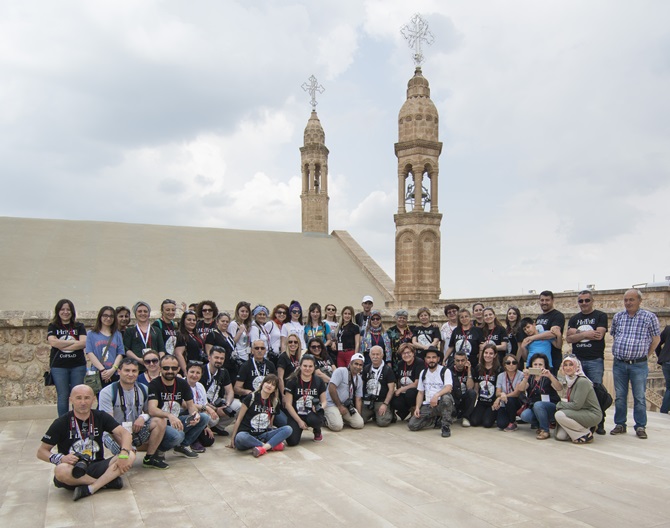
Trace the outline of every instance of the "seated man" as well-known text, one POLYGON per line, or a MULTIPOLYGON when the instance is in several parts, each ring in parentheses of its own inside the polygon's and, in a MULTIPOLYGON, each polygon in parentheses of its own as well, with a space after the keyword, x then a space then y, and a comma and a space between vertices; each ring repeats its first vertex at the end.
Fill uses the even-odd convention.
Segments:
POLYGON ((52 463, 56 466, 53 480, 56 487, 73 490, 75 501, 93 494, 103 488, 120 489, 124 486, 120 476, 131 469, 136 454, 132 450, 132 436, 106 412, 91 409, 96 397, 92 389, 85 385, 77 385, 71 390, 70 399, 73 410, 55 420, 43 438, 36 456, 41 460, 52 463), (121 446, 120 454, 104 460, 103 432, 111 433, 121 446), (57 446, 57 453, 52 453, 53 446, 57 446))
POLYGON ((418 390, 415 411, 408 424, 410 431, 417 431, 437 423, 441 417, 442 437, 451 437, 450 427, 452 422, 452 415, 454 403, 451 393, 452 389, 452 381, 451 372, 448 367, 440 365, 443 359, 441 351, 437 348, 432 346, 425 350, 424 360, 427 368, 419 376, 418 390))
MULTIPOLYGON (((532 361, 532 357, 537 354, 544 354, 549 360, 550 371, 553 367, 551 349, 551 345, 555 340, 533 340, 526 339, 518 345, 518 359, 520 363, 530 367, 532 361)), ((538 336, 538 331, 535 322, 529 318, 523 318, 520 323, 521 328, 527 337, 538 336)))
POLYGON ((327 406, 325 410, 326 426, 333 431, 341 431, 345 422, 355 429, 361 429, 365 426, 361 414, 362 406, 363 384, 361 374, 364 363, 364 355, 355 352, 352 356, 348 367, 340 367, 335 370, 330 380, 326 394, 327 406))
MULTIPOLYGON (((118 371, 120 379, 104 388, 99 395, 98 409, 108 413, 128 431, 132 434, 132 444, 137 448, 146 448, 146 455, 143 460, 143 466, 148 468, 163 469, 169 469, 168 465, 159 453, 172 448, 180 443, 178 432, 171 427, 167 428, 167 422, 162 419, 151 419, 147 411, 147 387, 138 382, 139 368, 137 361, 131 358, 123 358, 118 371)), ((121 448, 110 434, 106 433, 103 436, 104 445, 115 455, 119 454, 121 448)))
POLYGON ((208 364, 204 367, 202 376, 200 381, 206 389, 208 402, 214 407, 219 418, 218 424, 214 427, 212 427, 213 431, 222 436, 228 436, 229 433, 223 428, 234 421, 237 413, 241 407, 240 400, 235 399, 233 387, 228 371, 224 367, 226 357, 225 353, 225 349, 219 346, 212 346, 210 350, 208 364))
POLYGON ((370 350, 369 356, 372 363, 364 367, 363 374, 364 394, 361 414, 365 423, 373 418, 376 424, 381 427, 385 427, 391 424, 393 416, 393 412, 390 406, 390 401, 394 394, 396 377, 390 365, 384 363, 383 358, 384 352, 382 347, 374 345, 370 350))
POLYGON ((452 393, 456 413, 455 417, 460 420, 463 427, 470 427, 470 416, 475 406, 477 395, 475 388, 475 384, 473 379, 471 365, 468 359, 468 355, 462 350, 454 353, 454 365, 451 367, 452 379, 454 383, 452 393))
POLYGON ((235 394, 241 398, 253 392, 259 388, 262 381, 267 374, 276 374, 276 369, 273 363, 266 358, 267 347, 264 340, 256 340, 252 342, 250 358, 240 367, 235 383, 234 390, 235 394))
POLYGON ((197 458, 198 454, 189 447, 196 441, 209 422, 209 415, 205 413, 199 413, 194 403, 192 390, 186 380, 177 377, 177 373, 180 367, 177 358, 173 356, 166 355, 161 358, 161 376, 151 381, 148 387, 148 412, 151 417, 168 419, 169 425, 177 431, 179 444, 174 447, 174 452, 189 458, 197 458), (187 410, 188 414, 182 414, 183 407, 187 410))

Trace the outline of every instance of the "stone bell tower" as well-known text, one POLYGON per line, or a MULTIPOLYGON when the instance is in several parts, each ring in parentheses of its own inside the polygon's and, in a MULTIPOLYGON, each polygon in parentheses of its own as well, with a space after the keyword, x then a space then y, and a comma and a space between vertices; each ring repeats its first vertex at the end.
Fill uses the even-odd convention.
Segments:
MULTIPOLYGON (((416 68, 414 75, 408 82, 407 99, 399 113, 399 139, 395 146, 395 152, 398 159, 398 212, 394 216, 396 228, 395 245, 395 297, 400 304, 411 307, 434 303, 440 297, 440 252, 441 238, 440 227, 442 216, 438 211, 438 192, 439 158, 442 148, 438 133, 438 112, 430 97, 430 88, 427 79, 423 76, 420 64, 422 57, 419 47, 415 55, 416 68)), ((417 14, 412 21, 416 25, 408 30, 415 40, 409 39, 413 45, 421 41, 421 36, 430 35, 422 19, 417 14)))
POLYGON ((323 233, 328 235, 328 156, 329 152, 325 145, 325 134, 315 110, 316 102, 315 96, 316 92, 322 93, 324 89, 318 83, 315 77, 311 76, 309 80, 311 84, 303 83, 303 88, 311 94, 312 112, 304 131, 304 146, 300 148, 301 158, 302 190, 301 194, 302 210, 302 232, 323 233))

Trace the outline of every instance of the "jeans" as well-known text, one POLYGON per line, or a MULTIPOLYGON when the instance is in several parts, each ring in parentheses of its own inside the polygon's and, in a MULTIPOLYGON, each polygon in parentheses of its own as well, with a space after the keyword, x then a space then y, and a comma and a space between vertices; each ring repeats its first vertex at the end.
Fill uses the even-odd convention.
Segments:
POLYGON ((644 362, 629 364, 614 358, 613 367, 613 375, 615 391, 616 395, 615 400, 615 411, 614 420, 615 424, 625 426, 627 418, 627 402, 629 382, 632 388, 634 403, 633 415, 635 423, 635 429, 642 427, 646 427, 647 420, 646 411, 646 400, 645 395, 648 372, 648 363, 644 362))
POLYGON ((584 372, 591 382, 594 383, 602 384, 603 377, 604 371, 604 359, 595 359, 593 360, 581 360, 582 368, 584 372))
POLYGON ((169 425, 166 428, 163 438, 159 446, 158 451, 167 451, 179 445, 184 441, 185 433, 176 429, 169 425))
POLYGON ((662 405, 660 411, 662 413, 668 413, 670 410, 670 362, 666 362, 662 364, 662 370, 664 375, 666 388, 663 399, 662 405))
POLYGON ((256 436, 253 435, 247 432, 238 432, 234 440, 235 448, 241 451, 250 449, 254 447, 259 447, 267 443, 273 448, 282 442, 291 435, 292 431, 291 427, 287 425, 278 428, 269 430, 256 436))
POLYGON ((183 446, 190 446, 196 441, 208 424, 210 418, 207 413, 199 413, 200 419, 198 423, 194 425, 189 425, 190 415, 180 415, 179 418, 184 426, 184 437, 180 445, 183 446))
POLYGON ((52 378, 56 388, 57 394, 57 409, 59 417, 67 414, 69 407, 69 398, 72 388, 83 383, 86 371, 86 366, 83 365, 75 367, 69 368, 51 367, 51 372, 52 378))
POLYGON ((553 419, 556 411, 556 404, 552 402, 536 401, 531 408, 527 408, 522 412, 520 417, 523 421, 531 424, 532 425, 537 425, 539 429, 544 431, 549 432, 550 428, 550 423, 553 419))

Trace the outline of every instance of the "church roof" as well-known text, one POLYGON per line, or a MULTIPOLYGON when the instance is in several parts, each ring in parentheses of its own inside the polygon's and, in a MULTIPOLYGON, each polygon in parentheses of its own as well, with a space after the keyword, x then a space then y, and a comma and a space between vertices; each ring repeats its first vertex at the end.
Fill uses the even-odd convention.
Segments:
POLYGON ((104 305, 131 305, 138 300, 146 300, 156 312, 165 297, 189 303, 211 298, 222 309, 232 309, 239 300, 265 304, 269 307, 296 299, 306 308, 311 302, 334 303, 340 309, 348 303, 358 309, 363 295, 372 295, 381 308, 393 289, 391 280, 346 232, 333 232, 334 235, 169 226, 85 221, 49 220, 0 217, 0 267, 3 281, 0 310, 50 310, 60 298, 70 298, 79 312, 97 310, 104 305))

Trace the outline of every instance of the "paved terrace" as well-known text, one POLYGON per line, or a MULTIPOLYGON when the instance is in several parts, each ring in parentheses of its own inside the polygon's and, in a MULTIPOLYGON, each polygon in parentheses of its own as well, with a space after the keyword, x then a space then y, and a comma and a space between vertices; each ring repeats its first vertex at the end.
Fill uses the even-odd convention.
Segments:
MULTIPOLYGON (((226 439, 217 437, 217 443, 196 461, 168 455, 172 467, 166 471, 143 469, 139 464, 124 477, 125 487, 120 491, 104 491, 74 504, 71 493, 51 485, 52 466, 35 459, 35 451, 51 420, 0 421, 0 456, 5 466, 0 483, 0 526, 16 528, 31 527, 204 527, 379 526, 428 527, 563 527, 567 526, 622 527, 670 527, 670 456, 670 417, 650 412, 648 428, 649 440, 638 440, 631 431, 625 437, 599 436, 593 444, 580 446, 551 440, 537 441, 526 424, 511 433, 454 426, 452 438, 442 439, 435 429, 411 434, 401 422, 384 430, 368 424, 363 431, 324 432, 324 443, 315 444, 308 433, 300 446, 257 458, 225 448, 226 439)), ((613 421, 608 415, 607 430, 613 421)))

